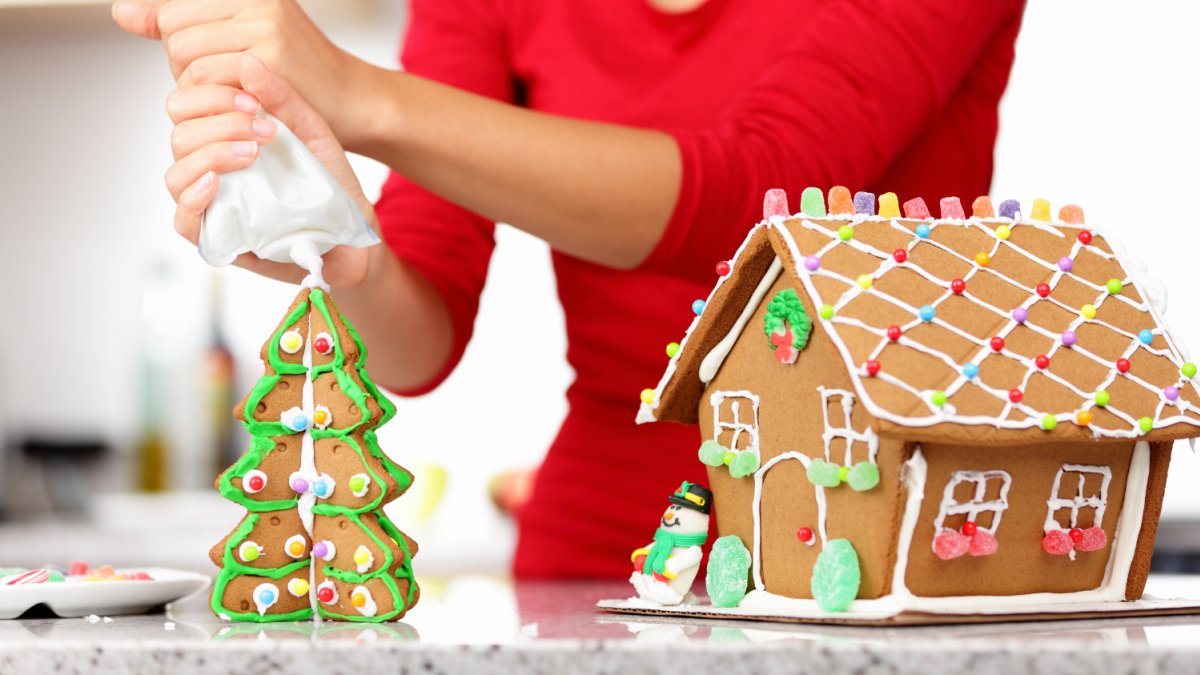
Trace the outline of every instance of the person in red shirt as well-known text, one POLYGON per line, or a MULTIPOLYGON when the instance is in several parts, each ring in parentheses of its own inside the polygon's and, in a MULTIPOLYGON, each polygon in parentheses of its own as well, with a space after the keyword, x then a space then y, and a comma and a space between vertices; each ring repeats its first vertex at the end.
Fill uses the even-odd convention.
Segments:
MULTIPOLYGON (((167 172, 167 185, 177 202, 176 229, 194 243, 220 174, 247 166, 274 133, 272 123, 252 118, 261 105, 293 129, 356 197, 388 245, 364 250, 338 248, 326 255, 326 278, 371 348, 373 377, 400 395, 419 395, 436 387, 456 366, 469 340, 494 241, 494 222, 506 222, 550 243, 576 380, 568 390, 570 411, 537 476, 530 501, 522 508, 514 571, 519 576, 623 576, 662 508, 662 494, 683 480, 705 483, 695 429, 674 425, 635 426, 639 392, 657 382, 666 364, 665 345, 679 339, 692 317, 691 302, 707 295, 716 279, 714 264, 729 257, 760 217, 764 191, 784 187, 794 203, 806 186, 895 193, 934 204, 951 194, 969 201, 989 191, 999 100, 1007 84, 1024 2, 858 0, 413 0, 400 73, 377 68, 351 57, 328 41, 291 0, 160 0, 115 4, 116 21, 132 32, 162 40, 180 87, 168 100, 176 162, 167 172), (394 170, 372 210, 347 164, 342 148, 380 160, 394 170)), ((275 278, 299 282, 303 271, 245 255, 237 264, 275 278)))

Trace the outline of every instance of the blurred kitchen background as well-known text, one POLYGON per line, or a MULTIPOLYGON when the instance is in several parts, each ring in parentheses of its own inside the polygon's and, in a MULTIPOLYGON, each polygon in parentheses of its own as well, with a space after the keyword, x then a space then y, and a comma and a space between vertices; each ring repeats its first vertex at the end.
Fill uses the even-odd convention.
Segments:
MULTIPOLYGON (((206 551, 234 527, 244 511, 215 493, 211 481, 245 447, 247 437, 228 412, 263 371, 257 352, 294 296, 294 288, 235 269, 210 269, 172 229, 173 205, 161 178, 171 159, 165 99, 173 87, 160 44, 124 34, 111 20, 108 3, 0 0, 0 283, 6 338, 0 345, 0 565, 64 564, 81 556, 96 564, 172 566, 212 571, 206 551)), ((1054 212, 1066 202, 1084 205, 1089 223, 1109 225, 1172 291, 1169 320, 1183 339, 1198 335, 1196 189, 1200 174, 1194 79, 1198 57, 1190 44, 1200 5, 1164 2, 1129 4, 1072 1, 1030 3, 1002 115, 992 198, 1050 198, 1054 212)), ((396 399, 398 418, 380 431, 382 448, 419 478, 410 494, 388 507, 395 521, 422 545, 415 568, 426 575, 505 572, 515 539, 514 526, 488 495, 497 475, 536 468, 566 411, 563 393, 572 378, 546 245, 502 226, 473 340, 459 369, 435 392, 420 399, 396 399)), ((301 3, 337 44, 370 62, 394 68, 407 12, 403 0, 308 0, 301 3)), ((1200 571, 1200 460, 1182 443, 1173 460, 1154 566, 1161 571, 1200 571)), ((368 196, 377 197, 387 169, 369 160, 351 156, 368 196)))

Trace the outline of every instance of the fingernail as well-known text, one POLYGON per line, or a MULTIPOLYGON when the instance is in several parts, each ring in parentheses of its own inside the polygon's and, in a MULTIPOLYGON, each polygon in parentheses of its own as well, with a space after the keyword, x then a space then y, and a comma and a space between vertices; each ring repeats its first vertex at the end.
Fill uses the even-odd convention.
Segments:
POLYGON ((255 134, 262 138, 270 139, 275 135, 276 127, 274 123, 269 120, 255 119, 252 124, 255 134))
POLYGON ((205 193, 212 185, 214 176, 213 171, 207 172, 194 183, 188 191, 196 195, 205 193))
POLYGON ((241 111, 248 114, 254 114, 262 107, 257 99, 247 94, 239 92, 235 94, 234 101, 236 107, 241 111))
POLYGON ((231 150, 234 155, 238 157, 245 158, 253 157, 256 153, 258 147, 257 143, 250 141, 236 141, 231 144, 231 150))

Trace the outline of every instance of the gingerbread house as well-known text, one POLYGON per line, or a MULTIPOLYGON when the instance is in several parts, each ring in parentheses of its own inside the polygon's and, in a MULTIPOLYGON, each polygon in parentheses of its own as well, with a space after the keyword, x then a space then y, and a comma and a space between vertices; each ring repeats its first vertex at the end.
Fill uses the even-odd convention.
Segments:
POLYGON ((782 190, 767 193, 764 220, 754 227, 732 260, 716 265, 720 278, 681 342, 667 347, 671 360, 658 387, 644 391, 638 420, 699 424, 720 536, 736 536, 750 554, 752 592, 741 602, 788 604, 806 611, 978 610, 985 607, 1107 602, 1139 599, 1145 585, 1173 440, 1200 435, 1200 397, 1185 349, 1164 322, 1165 292, 1141 263, 1069 205, 1052 220, 1048 203, 1036 199, 1028 218, 1011 199, 995 209, 986 196, 976 200, 969 218, 956 197, 941 200, 941 218, 933 219, 920 198, 906 203, 903 217, 894 194, 875 196, 834 187, 828 198, 811 187, 802 197, 802 213, 790 216, 782 190), (837 541, 841 568, 822 571, 819 559, 837 541))

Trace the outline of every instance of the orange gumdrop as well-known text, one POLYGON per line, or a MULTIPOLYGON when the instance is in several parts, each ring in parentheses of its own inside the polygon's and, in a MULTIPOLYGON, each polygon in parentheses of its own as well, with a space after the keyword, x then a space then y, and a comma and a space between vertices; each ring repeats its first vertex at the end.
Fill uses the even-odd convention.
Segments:
POLYGON ((973 216, 979 218, 993 218, 995 215, 992 203, 988 196, 980 196, 972 203, 973 212, 973 216))
POLYGON ((1083 209, 1077 205, 1066 205, 1060 209, 1059 218, 1062 222, 1073 225, 1082 225, 1085 223, 1083 209))
POLYGON ((828 205, 830 214, 855 214, 855 208, 851 194, 847 188, 842 186, 836 186, 830 189, 828 196, 828 205))

